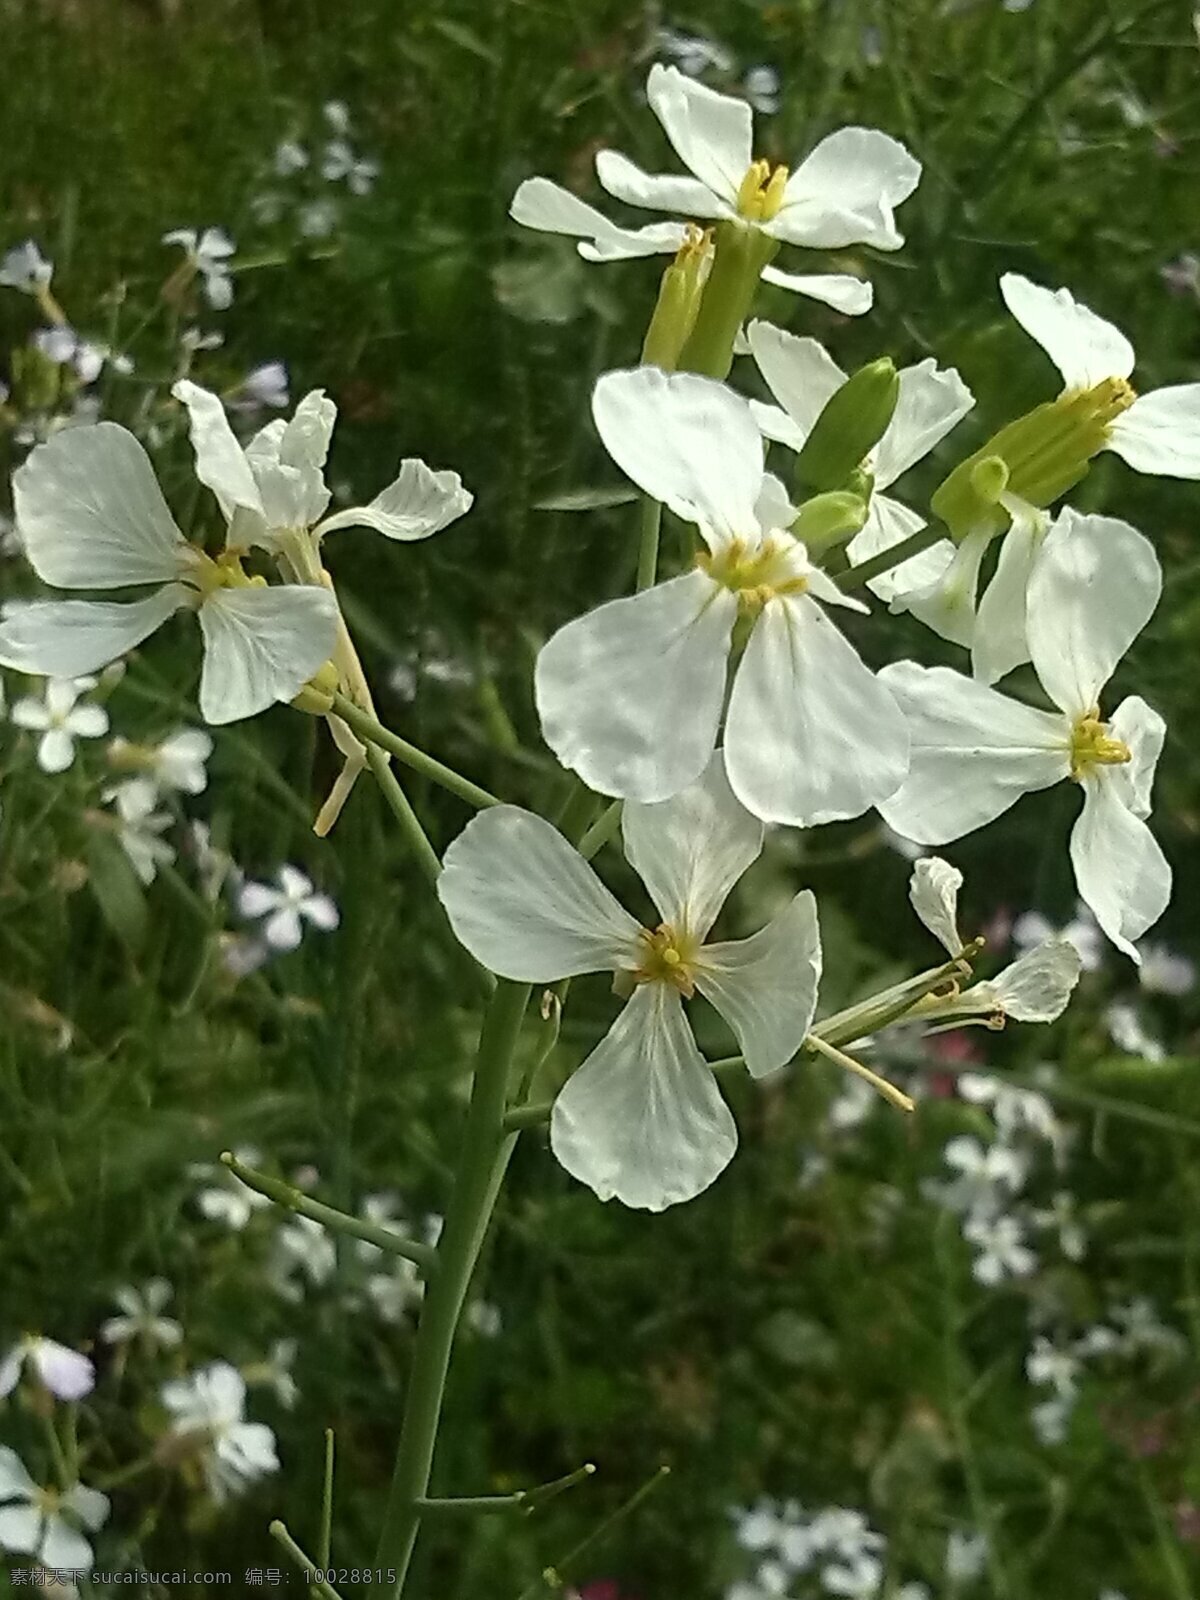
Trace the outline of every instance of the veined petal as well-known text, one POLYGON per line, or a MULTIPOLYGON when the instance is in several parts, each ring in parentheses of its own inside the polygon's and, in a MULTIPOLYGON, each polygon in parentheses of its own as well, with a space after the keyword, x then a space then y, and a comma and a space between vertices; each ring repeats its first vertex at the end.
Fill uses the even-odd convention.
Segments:
POLYGON ((993 536, 992 531, 985 526, 971 532, 954 548, 953 555, 938 578, 923 588, 896 592, 890 602, 890 608, 894 613, 908 611, 943 638, 969 648, 974 638, 978 582, 983 556, 993 536))
POLYGON ((926 359, 899 372, 899 395, 893 416, 875 450, 873 467, 877 486, 886 489, 919 460, 923 459, 974 406, 974 398, 955 368, 940 369, 933 358, 926 359))
POLYGON ((566 235, 580 240, 580 253, 592 260, 628 259, 662 253, 676 253, 686 238, 686 224, 673 222, 653 223, 636 230, 619 227, 602 213, 569 191, 542 176, 525 180, 518 188, 509 209, 510 216, 521 225, 540 231, 566 235))
POLYGON ((752 110, 746 101, 719 93, 680 72, 675 66, 653 65, 647 80, 647 100, 684 165, 709 189, 731 205, 736 205, 738 190, 752 162, 752 110))
POLYGON ((698 989, 720 1013, 736 1037, 749 1072, 756 1077, 768 1076, 788 1063, 797 1052, 809 1030, 815 1012, 822 965, 822 955, 815 897, 807 890, 800 893, 760 931, 745 939, 704 946, 696 966, 695 981, 698 989))
POLYGON ((724 695, 731 635, 737 612, 737 598, 697 568, 631 597, 614 600, 565 625, 542 647, 535 667, 535 695, 544 738, 559 760, 600 793, 644 801, 664 800, 695 780, 705 768, 715 744, 724 695))
POLYGON ((736 1153, 737 1129, 712 1073, 695 1045, 677 990, 667 984, 640 984, 604 1039, 567 1082, 555 1102, 551 1119, 551 1147, 562 1166, 604 1200, 616 1198, 629 1207, 657 1211, 692 1198, 712 1184, 736 1153))
POLYGON ((855 316, 864 314, 871 309, 873 302, 873 284, 850 274, 793 274, 769 265, 762 269, 761 277, 764 282, 816 300, 845 315, 855 316))
POLYGON ((781 407, 756 400, 752 398, 749 402, 751 413, 764 438, 781 444, 798 453, 805 443, 806 433, 781 407))
POLYGON ((764 230, 786 242, 809 248, 835 248, 854 243, 868 243, 886 251, 900 248, 904 240, 896 229, 893 209, 916 190, 922 167, 901 144, 880 131, 848 126, 825 137, 789 178, 780 212, 764 230))
POLYGON ((639 925, 616 901, 581 855, 549 822, 519 807, 505 805, 487 809, 474 817, 446 851, 437 891, 457 938, 478 961, 500 976, 519 982, 544 983, 598 970, 632 970, 637 963, 639 925))
POLYGON ((957 957, 963 949, 963 942, 957 928, 957 901, 964 880, 961 871, 939 857, 932 856, 919 858, 914 864, 909 886, 909 898, 915 912, 921 922, 945 948, 951 957, 957 957))
POLYGON ((765 533, 783 533, 790 529, 798 515, 798 508, 793 505, 781 479, 769 472, 764 472, 754 511, 757 526, 765 533))
POLYGON ((1083 968, 1078 951, 1068 938, 1055 936, 1021 956, 984 985, 992 993, 1006 1016, 1017 1022, 1032 1023, 1048 1023, 1057 1019, 1065 1010, 1083 968))
POLYGON ((398 477, 366 506, 342 511, 326 519, 316 531, 321 535, 341 527, 367 526, 397 541, 413 541, 430 537, 466 513, 473 503, 473 495, 465 489, 458 474, 449 470, 435 471, 418 458, 406 458, 401 464, 398 477))
POLYGON ((1200 384, 1189 384, 1160 389, 1138 397, 1130 408, 1110 423, 1108 447, 1139 472, 1192 480, 1200 479, 1200 384))
POLYGON ((675 213, 706 220, 726 218, 734 214, 732 206, 696 178, 662 174, 648 174, 627 157, 613 150, 601 150, 594 159, 597 178, 604 189, 616 198, 638 207, 675 213))
POLYGON ((1080 514, 1064 507, 1047 536, 1028 585, 1027 622, 1030 658, 1046 693, 1072 719, 1083 715, 1097 706, 1102 688, 1153 613, 1161 594, 1162 574, 1152 543, 1127 523, 1114 518, 1080 514))
MULTIPOLYGON (((862 563, 902 542, 925 526, 925 520, 907 506, 877 491, 872 494, 865 526, 846 544, 847 555, 854 564, 862 563)), ((944 577, 954 558, 956 548, 951 540, 940 539, 927 549, 867 582, 867 587, 880 599, 890 604, 901 596, 934 589, 944 577)), ((903 609, 897 604, 892 610, 903 609)))
POLYGON ((172 395, 184 404, 188 411, 190 436, 195 455, 197 477, 215 494, 225 519, 229 521, 238 507, 261 516, 263 511, 261 499, 249 462, 231 427, 223 404, 218 396, 187 379, 181 379, 172 386, 172 395))
POLYGON ((1026 706, 945 667, 925 668, 908 660, 885 666, 879 676, 894 695, 909 726, 912 763, 900 789, 877 806, 887 825, 906 838, 929 846, 950 842, 992 821, 1024 794, 1045 788, 1069 775, 1069 728, 1061 717, 1026 706))
POLYGON ((1121 702, 1109 722, 1110 733, 1125 743, 1130 751, 1131 761, 1108 769, 1109 781, 1121 795, 1126 806, 1137 817, 1144 819, 1150 817, 1153 784, 1157 764, 1166 735, 1166 725, 1162 717, 1139 696, 1129 696, 1121 702))
POLYGON ((710 547, 715 549, 732 537, 757 534, 754 508, 763 477, 764 451, 761 435, 746 401, 717 381, 691 373, 666 373, 655 366, 642 367, 602 374, 593 391, 592 410, 598 431, 612 458, 641 489, 664 503, 681 518, 699 526, 710 547))
POLYGON ((321 389, 308 392, 297 405, 291 419, 287 421, 279 442, 279 459, 282 464, 319 475, 323 472, 337 416, 337 406, 321 389))
POLYGON ((0 664, 33 675, 72 678, 97 671, 128 653, 155 631, 171 614, 190 603, 192 592, 179 584, 168 584, 148 598, 128 603, 77 600, 34 602, 10 609, 0 624, 0 664))
POLYGON ((14 507, 20 535, 29 561, 42 581, 58 587, 104 589, 170 581, 179 577, 188 549, 163 496, 147 453, 131 432, 109 421, 64 430, 37 446, 13 476, 14 507))
POLYGON ((669 800, 651 804, 626 803, 621 819, 625 856, 646 887, 662 919, 674 929, 703 941, 735 883, 761 853, 764 825, 739 803, 729 785, 722 752, 716 751, 701 778, 669 800))
POLYGON ((1011 524, 1002 541, 995 571, 978 605, 972 642, 972 671, 979 680, 990 685, 1030 659, 1027 623, 1027 597, 1029 581, 1050 524, 1046 513, 1023 501, 1013 501, 1010 507, 1011 524))
POLYGON ((1087 389, 1110 377, 1129 378, 1136 359, 1131 344, 1117 328, 1073 298, 1066 288, 1050 290, 1016 273, 1005 273, 1000 280, 1000 291, 1010 312, 1029 335, 1042 347, 1061 373, 1066 389, 1087 389))
POLYGON ((746 332, 752 355, 770 391, 801 434, 801 443, 806 439, 827 403, 846 381, 846 375, 817 340, 792 334, 766 321, 754 320, 748 326, 746 332))
POLYGON ((1141 958, 1134 945, 1161 916, 1170 898, 1172 882, 1171 868, 1146 822, 1128 808, 1121 783, 1112 781, 1113 770, 1099 768, 1083 780, 1084 805, 1070 837, 1070 853, 1079 893, 1110 940, 1140 966, 1141 958))
POLYGON ((735 678, 727 718, 725 753, 730 783, 741 802, 758 817, 802 827, 858 815, 899 787, 907 767, 908 739, 903 717, 892 696, 812 598, 804 595, 769 601, 757 620, 735 678))
POLYGON ((199 700, 201 713, 207 723, 219 725, 255 715, 277 702, 289 702, 332 654, 335 645, 338 613, 336 600, 328 590, 314 586, 286 585, 217 590, 200 606, 199 617, 205 645, 199 700))

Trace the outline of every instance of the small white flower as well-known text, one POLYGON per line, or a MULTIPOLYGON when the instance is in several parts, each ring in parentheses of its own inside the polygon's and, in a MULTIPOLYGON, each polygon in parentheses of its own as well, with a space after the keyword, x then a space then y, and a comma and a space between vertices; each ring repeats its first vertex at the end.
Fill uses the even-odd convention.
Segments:
POLYGON ((1105 1009, 1104 1019, 1113 1042, 1122 1050, 1154 1064, 1160 1064, 1166 1059, 1167 1053, 1164 1044, 1147 1030, 1141 1014, 1135 1005, 1126 1001, 1114 1001, 1105 1009))
POLYGON ((1065 1258, 1074 1262, 1082 1260, 1086 1252, 1087 1244, 1086 1233, 1080 1221, 1074 1196, 1066 1191, 1057 1191, 1049 1208, 1036 1210, 1031 1215, 1035 1225, 1057 1235, 1060 1250, 1065 1258))
POLYGON ((172 1297, 172 1288, 164 1278, 153 1278, 145 1283, 140 1290, 129 1286, 118 1288, 113 1297, 122 1314, 108 1319, 101 1325, 100 1336, 108 1343, 121 1344, 139 1340, 149 1347, 173 1348, 182 1341, 183 1331, 178 1321, 160 1315, 172 1297))
POLYGON ((274 1288, 287 1299, 295 1301, 301 1299, 304 1279, 313 1287, 320 1287, 329 1280, 337 1266, 336 1247, 332 1238, 321 1224, 310 1218, 298 1215, 281 1224, 276 1233, 272 1259, 268 1274, 274 1288))
POLYGON ((1030 1422, 1036 1436, 1043 1446, 1054 1447, 1063 1444, 1067 1437, 1076 1402, 1072 1397, 1060 1394, 1053 1394, 1032 1407, 1030 1411, 1030 1422))
POLYGON ((210 227, 200 232, 190 229, 177 229, 163 235, 162 243, 181 245, 190 264, 202 280, 205 296, 211 308, 215 310, 227 310, 233 301, 233 284, 229 262, 236 249, 234 241, 220 228, 210 227))
POLYGON ((367 1295, 377 1315, 384 1321, 393 1325, 402 1325, 411 1318, 424 1297, 424 1283, 415 1264, 406 1258, 395 1257, 387 1270, 369 1275, 365 1286, 367 1295))
POLYGON ((54 1574, 91 1571, 95 1555, 84 1531, 95 1533, 109 1517, 109 1498, 77 1482, 66 1490, 38 1487, 14 1451, 6 1446, 0 1446, 0 1547, 11 1554, 28 1556, 54 1574))
POLYGON ((245 1421, 246 1384, 240 1373, 227 1362, 216 1361, 183 1378, 166 1382, 161 1391, 162 1402, 172 1418, 171 1434, 193 1441, 203 1453, 204 1469, 211 1497, 220 1504, 261 1477, 279 1470, 274 1433, 267 1425, 245 1421))
POLYGON ((1144 944, 1140 951, 1142 960, 1138 975, 1141 988, 1148 992, 1178 997, 1190 992, 1195 987, 1197 972, 1196 965, 1190 958, 1161 944, 1144 944))
POLYGON ((626 856, 648 890, 662 921, 655 930, 643 927, 621 907, 574 848, 548 822, 515 806, 496 806, 478 814, 446 852, 438 892, 457 937, 484 966, 516 982, 551 983, 567 976, 609 970, 629 1000, 607 1034, 559 1092, 551 1118, 551 1145, 562 1166, 604 1198, 655 1211, 693 1197, 713 1183, 735 1154, 737 1127, 686 1021, 681 1000, 699 990, 733 1030, 752 1076, 774 1074, 792 1059, 812 1023, 821 971, 816 902, 810 892, 799 893, 765 928, 746 940, 705 943, 728 892, 761 853, 764 827, 735 800, 718 752, 701 780, 668 802, 623 807, 622 828, 626 856))
POLYGON ((947 1539, 944 1569, 947 1580, 953 1586, 975 1582, 985 1571, 988 1554, 988 1538, 983 1532, 957 1529, 951 1531, 947 1539))
POLYGON ((491 1339, 498 1336, 503 1326, 502 1313, 496 1305, 486 1300, 477 1299, 469 1302, 464 1310, 464 1321, 467 1327, 483 1338, 491 1339))
POLYGON ((994 1216, 1022 1189, 1027 1175, 1027 1162, 1021 1154, 1000 1141, 987 1147, 971 1135, 960 1135, 950 1139, 943 1152, 943 1159, 958 1175, 940 1191, 940 1202, 963 1216, 994 1216))
POLYGON ((1188 1351, 1188 1342, 1178 1331, 1163 1322, 1152 1302, 1143 1296, 1112 1306, 1110 1313, 1111 1320, 1116 1326, 1122 1352, 1128 1355, 1148 1353, 1175 1358, 1183 1356, 1188 1351))
POLYGON ((1044 1336, 1038 1336, 1034 1340, 1026 1360, 1025 1369, 1029 1382, 1037 1386, 1050 1386, 1058 1395, 1070 1398, 1076 1394, 1081 1366, 1077 1353, 1056 1345, 1044 1336))
POLYGON ((55 1397, 69 1401, 78 1400, 91 1392, 96 1377, 93 1363, 84 1355, 44 1336, 31 1334, 23 1337, 0 1362, 0 1398, 9 1395, 17 1385, 23 1368, 28 1365, 39 1382, 55 1397))
POLYGON ((670 58, 688 77, 697 77, 710 68, 720 72, 730 72, 736 63, 733 54, 717 40, 698 35, 688 35, 668 27, 659 27, 656 37, 657 53, 670 58))
POLYGON ((95 686, 95 679, 85 677, 74 679, 51 678, 46 681, 41 697, 25 696, 13 704, 10 715, 14 724, 28 730, 41 732, 37 753, 38 764, 44 772, 55 774, 69 769, 75 761, 75 741, 80 738, 99 738, 108 731, 109 719, 103 707, 94 703, 79 704, 81 695, 95 686))
POLYGON ((976 1215, 968 1218, 963 1227, 963 1236, 978 1249, 972 1268, 973 1276, 983 1285, 996 1286, 1007 1279, 1027 1276, 1037 1267, 1036 1253, 1026 1245, 1024 1231, 1019 1220, 1011 1215, 976 1215))
POLYGON ((284 1338, 275 1341, 267 1358, 244 1369, 243 1376, 249 1385, 267 1387, 272 1391, 278 1403, 286 1409, 293 1409, 299 1397, 300 1392, 292 1372, 299 1341, 294 1338, 284 1338))
MULTIPOLYGON (((360 1212, 363 1219, 377 1226, 391 1229, 401 1233, 406 1225, 398 1196, 386 1192, 366 1195, 363 1200, 360 1212)), ((381 1248, 368 1240, 355 1240, 353 1248, 359 1259, 365 1262, 376 1261, 382 1254, 381 1248)))
POLYGON ((0 259, 0 285, 10 287, 31 295, 37 295, 39 291, 48 287, 52 279, 54 268, 53 263, 43 257, 37 244, 31 238, 20 245, 10 248, 0 259))
POLYGON ((1074 945, 1080 957, 1082 970, 1088 972, 1098 971, 1103 964, 1105 948, 1103 935, 1092 912, 1082 901, 1077 901, 1073 918, 1061 927, 1056 927, 1040 912, 1028 911, 1019 915, 1013 923, 1012 940, 1021 951, 1031 949, 1054 937, 1064 938, 1074 945))
POLYGON ((1062 1144, 1063 1130, 1047 1097, 1037 1091, 1011 1085, 992 1075, 975 1073, 963 1073, 956 1079, 959 1095, 972 1103, 989 1106, 1001 1140, 1009 1143, 1021 1132, 1028 1131, 1055 1147, 1062 1144))
POLYGON ((304 921, 325 932, 337 929, 340 915, 331 897, 316 892, 310 878, 293 866, 286 864, 279 870, 277 887, 249 880, 242 883, 238 892, 238 907, 244 917, 264 920, 263 936, 270 947, 278 951, 292 951, 301 943, 304 921))
POLYGON ((241 384, 236 399, 229 403, 239 409, 252 409, 261 408, 284 409, 289 405, 289 383, 287 366, 283 361, 273 360, 259 365, 251 369, 241 384))
POLYGON ((332 199, 322 198, 310 202, 301 207, 297 215, 297 224, 302 237, 317 239, 329 237, 336 227, 338 219, 338 207, 332 199))
POLYGON ((376 162, 358 157, 345 139, 335 139, 326 145, 321 166, 321 175, 326 181, 333 182, 345 181, 352 193, 360 197, 369 193, 378 174, 379 167, 376 162))
POLYGON ((775 68, 764 64, 748 69, 743 80, 743 90, 745 97, 755 111, 763 115, 773 115, 779 111, 781 100, 781 84, 779 75, 775 68))
POLYGON ((136 778, 120 784, 109 793, 119 816, 118 839, 140 881, 147 886, 153 882, 160 867, 175 861, 176 851, 160 836, 176 819, 168 812, 155 810, 157 790, 154 784, 144 779, 136 778))
POLYGON ((878 1093, 866 1082, 859 1077, 847 1076, 840 1084, 826 1111, 826 1125, 833 1131, 844 1133, 860 1126, 881 1103, 878 1093))
POLYGON ((295 140, 284 140, 276 147, 272 163, 275 173, 281 177, 291 176, 305 169, 309 163, 309 155, 306 149, 295 140))
POLYGON ((323 105, 322 112, 328 125, 335 134, 343 136, 348 135, 350 128, 350 111, 344 102, 336 100, 330 100, 323 105))
POLYGON ((753 1552, 758 1552, 773 1548, 778 1544, 784 1531, 785 1524, 773 1503, 765 1501, 748 1510, 735 1510, 733 1514, 736 1541, 743 1549, 753 1552))
MULTIPOLYGON (((194 1179, 204 1180, 207 1186, 200 1189, 196 1196, 198 1208, 207 1219, 220 1222, 233 1231, 242 1231, 255 1211, 270 1207, 271 1201, 264 1195, 246 1185, 224 1164, 195 1163, 189 1167, 189 1175, 194 1179)), ((248 1167, 257 1167, 261 1161, 260 1153, 255 1149, 243 1146, 234 1149, 236 1160, 248 1167)))

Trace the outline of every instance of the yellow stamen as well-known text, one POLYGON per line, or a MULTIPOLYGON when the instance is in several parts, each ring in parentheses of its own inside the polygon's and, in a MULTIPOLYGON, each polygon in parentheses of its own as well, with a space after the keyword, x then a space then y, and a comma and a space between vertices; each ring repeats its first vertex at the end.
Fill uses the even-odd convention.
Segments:
POLYGON ((695 989, 693 965, 697 949, 696 942, 685 931, 677 932, 668 924, 663 923, 656 930, 642 929, 638 937, 644 949, 643 961, 632 975, 635 983, 656 982, 669 983, 689 999, 693 996, 695 989))
POLYGON ((807 1045, 845 1069, 867 1082, 892 1104, 899 1109, 909 1113, 915 1111, 915 1102, 905 1093, 847 1053, 830 1044, 815 1033, 810 1033, 804 1041, 807 1045))
POLYGON ((1077 720, 1072 731, 1070 751, 1070 777, 1076 781, 1081 781, 1097 766, 1123 765, 1131 761, 1132 755, 1128 745, 1108 732, 1108 725, 1100 720, 1098 707, 1094 707, 1086 714, 1077 720))
POLYGON ((778 166, 773 169, 768 161, 760 159, 751 163, 739 187, 736 204, 739 216, 749 222, 762 222, 771 220, 777 215, 782 205, 789 174, 788 167, 778 166))
POLYGON ((743 613, 754 616, 770 600, 783 595, 803 593, 808 587, 808 578, 791 570, 788 560, 789 546, 768 537, 760 542, 736 538, 715 554, 703 552, 696 557, 697 564, 716 582, 737 595, 743 613))

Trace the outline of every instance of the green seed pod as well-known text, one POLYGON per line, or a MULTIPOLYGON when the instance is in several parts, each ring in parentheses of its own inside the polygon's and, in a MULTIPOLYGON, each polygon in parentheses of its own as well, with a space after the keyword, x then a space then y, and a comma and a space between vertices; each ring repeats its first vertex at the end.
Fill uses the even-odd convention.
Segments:
POLYGON ((858 369, 826 404, 797 458, 797 481, 809 489, 819 492, 843 488, 881 438, 892 419, 899 396, 899 377, 891 358, 883 357, 858 369))

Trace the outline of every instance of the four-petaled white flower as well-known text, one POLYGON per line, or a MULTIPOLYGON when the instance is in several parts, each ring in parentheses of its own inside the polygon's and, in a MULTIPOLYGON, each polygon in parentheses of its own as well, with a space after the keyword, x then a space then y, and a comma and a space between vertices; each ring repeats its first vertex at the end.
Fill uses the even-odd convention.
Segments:
POLYGON ((164 1278, 156 1277, 147 1281, 140 1290, 130 1286, 119 1287, 112 1296, 122 1314, 107 1319, 100 1327, 100 1337, 110 1344, 125 1344, 137 1340, 149 1347, 175 1348, 183 1339, 183 1330, 177 1321, 161 1314, 173 1295, 171 1286, 164 1278))
POLYGON ((977 1214, 968 1218, 963 1227, 963 1237, 976 1246, 977 1252, 971 1271, 978 1282, 988 1286, 996 1286, 1007 1279, 1028 1276, 1038 1264, 1036 1254, 1026 1243, 1022 1223, 1013 1215, 995 1215, 977 1214))
POLYGON ((543 648, 536 662, 535 689, 544 737, 561 761, 601 793, 647 802, 665 799, 699 777, 711 757, 721 721, 735 624, 740 615, 754 622, 730 694, 723 741, 729 780, 739 800, 760 819, 805 826, 858 815, 899 788, 908 764, 908 727, 890 692, 864 664, 818 602, 866 610, 809 561, 803 545, 787 531, 796 514, 778 480, 764 471, 764 443, 747 401, 707 377, 642 368, 605 374, 596 385, 592 413, 609 452, 633 482, 698 528, 707 548, 689 571, 628 598, 614 600, 562 627, 543 648))
POLYGON ((162 1402, 172 1417, 172 1434, 194 1440, 201 1452, 208 1489, 214 1500, 221 1503, 250 1483, 279 1469, 274 1432, 266 1425, 244 1420, 246 1385, 240 1373, 228 1362, 216 1361, 183 1378, 166 1382, 161 1391, 162 1402))
POLYGON ((83 1531, 96 1532, 108 1517, 110 1502, 105 1494, 76 1482, 65 1490, 37 1486, 12 1448, 0 1445, 0 1547, 11 1554, 30 1556, 52 1573, 89 1572, 94 1562, 93 1550, 83 1531))
POLYGON ((213 740, 201 729, 180 728, 155 745, 138 745, 118 736, 109 745, 109 760, 117 769, 138 771, 141 778, 156 790, 198 795, 207 787, 206 764, 213 750, 213 740))
POLYGON ((282 360, 274 360, 254 366, 240 385, 235 398, 230 403, 233 408, 250 410, 261 408, 285 409, 289 403, 289 380, 287 365, 282 360))
MULTIPOLYGON (((196 1200, 201 1213, 210 1220, 219 1221, 234 1231, 242 1231, 255 1211, 271 1207, 269 1198, 245 1184, 226 1166, 195 1162, 189 1168, 189 1177, 210 1181, 197 1192, 196 1200)), ((235 1149, 234 1156, 243 1166, 257 1167, 262 1159, 259 1152, 251 1147, 242 1146, 235 1149)))
POLYGON ((30 239, 7 250, 0 260, 0 285, 13 288, 30 295, 36 295, 51 284, 54 268, 52 262, 43 257, 36 242, 30 239))
POLYGON ((654 1211, 693 1197, 714 1182, 735 1153, 736 1125, 685 1019, 681 998, 701 992, 729 1023, 752 1076, 775 1073, 792 1059, 808 1032, 816 1003, 821 957, 815 900, 808 890, 799 894, 768 925, 747 940, 709 944, 705 940, 728 894, 761 852, 764 827, 735 799, 718 752, 701 780, 670 801, 624 806, 622 825, 625 855, 645 885, 661 919, 654 929, 642 926, 620 906, 578 852, 548 822, 515 806, 498 806, 477 815, 447 851, 438 891, 458 938, 486 968, 517 982, 544 983, 594 971, 613 971, 619 991, 632 994, 610 1031, 558 1094, 551 1118, 551 1147, 563 1166, 603 1198, 654 1211))
POLYGON ((0 1399, 10 1394, 18 1383, 23 1368, 28 1365, 44 1388, 59 1399, 77 1400, 90 1393, 94 1385, 95 1374, 92 1362, 81 1353, 43 1336, 30 1334, 23 1337, 0 1362, 0 1399))
MULTIPOLYGON (((975 399, 954 368, 940 369, 931 357, 899 372, 899 394, 893 417, 864 465, 874 478, 865 525, 845 546, 854 563, 864 562, 915 534, 925 525, 925 519, 883 491, 929 453, 973 407, 975 399)), ((747 326, 747 338, 752 355, 778 406, 751 401, 752 410, 765 436, 799 453, 828 402, 848 378, 817 340, 794 335, 758 319, 747 326)), ((953 559, 955 546, 944 538, 920 554, 868 582, 868 586, 882 601, 935 582, 953 559)))
POLYGON ((339 925, 339 913, 331 897, 315 892, 313 882, 296 867, 286 863, 278 872, 278 887, 252 881, 243 882, 238 891, 238 907, 245 917, 265 920, 263 935, 268 945, 278 951, 291 951, 298 947, 302 938, 304 921, 323 931, 331 931, 339 925))
POLYGON ((201 232, 186 228, 170 231, 162 236, 163 244, 178 244, 184 251, 188 261, 202 281, 205 297, 214 310, 227 310, 233 301, 233 282, 229 263, 236 250, 235 242, 219 227, 207 227, 201 232))
POLYGON ((1099 698, 1113 671, 1157 606, 1162 574, 1152 545, 1127 523, 1063 510, 1047 540, 1029 592, 1029 642, 1034 668, 1057 713, 1035 709, 944 667, 926 669, 910 661, 894 663, 880 674, 904 709, 912 739, 911 768, 901 788, 879 804, 886 821, 900 833, 930 844, 950 842, 996 818, 1022 795, 1070 778, 1083 788, 1083 809, 1072 833, 1070 850, 1078 891, 1111 941, 1137 961, 1134 943, 1160 916, 1170 896, 1171 870, 1147 825, 1154 772, 1166 729, 1162 719, 1136 695, 1123 700, 1108 722, 1101 719, 1099 698))
POLYGON ((118 817, 118 839, 140 881, 147 886, 154 881, 159 867, 174 862, 176 851, 160 836, 175 820, 170 812, 156 810, 157 791, 152 782, 136 777, 113 788, 109 797, 115 805, 118 817))
POLYGON ((51 678, 45 683, 43 695, 22 697, 13 704, 10 715, 13 723, 24 729, 41 733, 37 751, 38 764, 44 772, 55 774, 69 769, 75 760, 75 739, 101 737, 108 731, 109 719, 103 707, 94 703, 79 704, 81 696, 97 684, 94 678, 83 677, 75 679, 51 678))
MULTIPOLYGON (((793 172, 753 158, 753 117, 749 103, 711 90, 670 66, 653 65, 647 81, 647 98, 674 149, 692 176, 649 175, 620 153, 603 149, 596 157, 597 177, 607 193, 632 205, 705 221, 721 221, 760 231, 772 240, 808 249, 837 249, 860 242, 890 251, 904 244, 895 226, 894 208, 915 191, 921 166, 897 141, 875 130, 849 126, 827 136, 793 172)), ((676 252, 687 236, 684 224, 668 223, 627 230, 546 177, 527 179, 516 191, 509 213, 524 226, 579 238, 579 253, 594 261, 676 252)), ((768 265, 761 274, 766 282, 814 297, 849 315, 867 311, 872 303, 871 285, 849 275, 794 275, 768 265)))
POLYGON ((36 448, 12 479, 16 512, 27 556, 40 579, 56 588, 115 590, 154 586, 149 596, 126 602, 72 599, 29 602, 10 610, 0 626, 0 663, 32 674, 74 678, 109 664, 138 645, 181 608, 196 610, 205 643, 199 702, 206 722, 225 723, 254 715, 277 701, 290 701, 333 652, 337 626, 337 602, 324 586, 295 584, 269 587, 262 578, 247 578, 234 551, 214 560, 183 537, 163 497, 146 452, 130 432, 116 424, 105 422, 66 430, 36 448))

